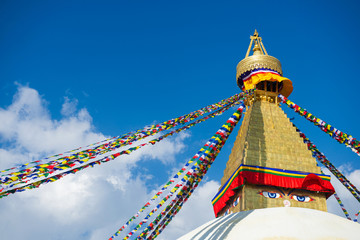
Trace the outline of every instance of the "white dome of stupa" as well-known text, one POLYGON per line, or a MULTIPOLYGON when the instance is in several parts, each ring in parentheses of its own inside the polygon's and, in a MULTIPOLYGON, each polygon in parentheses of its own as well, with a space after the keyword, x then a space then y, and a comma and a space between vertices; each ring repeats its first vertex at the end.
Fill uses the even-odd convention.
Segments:
POLYGON ((346 219, 330 213, 312 209, 291 207, 283 207, 279 208, 270 208, 253 210, 234 213, 226 216, 217 218, 201 226, 178 239, 179 240, 212 240, 219 239, 223 240, 256 239, 262 239, 271 240, 280 239, 282 240, 287 239, 296 240, 300 239, 307 240, 319 240, 332 239, 336 240, 351 239, 356 240, 360 239, 360 224, 346 219))

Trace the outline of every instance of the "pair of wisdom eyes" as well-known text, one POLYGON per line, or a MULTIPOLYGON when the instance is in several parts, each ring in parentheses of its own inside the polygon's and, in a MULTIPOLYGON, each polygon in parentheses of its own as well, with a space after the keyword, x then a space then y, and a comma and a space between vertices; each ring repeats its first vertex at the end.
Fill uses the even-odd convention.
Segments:
MULTIPOLYGON (((290 198, 299 202, 309 202, 314 200, 314 199, 308 196, 302 196, 294 194, 292 194, 291 193, 290 198)), ((260 191, 259 194, 267 198, 273 198, 271 199, 281 198, 283 197, 280 193, 264 191, 260 191)))

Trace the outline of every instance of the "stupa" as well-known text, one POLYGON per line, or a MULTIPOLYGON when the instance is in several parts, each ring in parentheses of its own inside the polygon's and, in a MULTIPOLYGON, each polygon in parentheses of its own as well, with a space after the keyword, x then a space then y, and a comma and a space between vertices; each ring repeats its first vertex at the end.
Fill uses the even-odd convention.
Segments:
POLYGON ((291 80, 284 78, 280 61, 272 56, 268 55, 261 38, 256 30, 250 38, 250 44, 244 59, 238 63, 236 77, 238 86, 243 90, 256 89, 255 94, 246 100, 247 109, 221 180, 221 187, 212 202, 216 219, 183 236, 181 240, 194 239, 357 239, 360 233, 360 225, 335 215, 327 213, 326 199, 334 193, 334 189, 330 182, 330 176, 323 174, 314 157, 286 115, 280 107, 279 103, 278 94, 288 97, 294 89, 291 80), (253 55, 249 56, 252 47, 253 55))
POLYGON ((216 216, 221 216, 226 213, 273 207, 289 206, 309 208, 326 211, 326 199, 335 191, 331 185, 329 176, 322 174, 315 160, 293 125, 279 106, 278 94, 280 93, 286 97, 290 95, 293 89, 291 81, 283 76, 280 61, 274 57, 268 55, 257 30, 251 38, 246 57, 237 64, 237 83, 239 87, 245 90, 256 88, 257 90, 254 96, 247 100, 248 107, 221 181, 222 186, 212 202, 216 216), (253 56, 248 55, 253 44, 253 56))

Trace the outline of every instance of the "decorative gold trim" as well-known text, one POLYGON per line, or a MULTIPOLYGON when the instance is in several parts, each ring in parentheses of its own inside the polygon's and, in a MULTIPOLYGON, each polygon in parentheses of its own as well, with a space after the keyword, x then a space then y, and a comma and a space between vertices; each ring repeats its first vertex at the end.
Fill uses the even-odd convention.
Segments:
POLYGON ((283 87, 280 93, 289 96, 293 89, 292 82, 288 79, 282 77, 283 75, 282 69, 280 61, 276 58, 267 54, 267 52, 262 42, 262 38, 260 38, 258 33, 256 29, 253 35, 254 36, 250 36, 250 42, 245 58, 238 63, 237 68, 236 79, 238 86, 242 89, 244 86, 246 91, 247 90, 254 88, 258 81, 255 83, 251 80, 254 76, 245 84, 241 81, 240 77, 243 73, 257 69, 269 69, 275 71, 279 73, 281 77, 280 78, 273 79, 273 77, 269 79, 263 79, 259 81, 276 81, 283 82, 283 87), (254 43, 253 56, 249 56, 251 48, 254 43))
POLYGON ((280 61, 276 58, 269 55, 252 55, 241 60, 237 66, 237 73, 236 78, 238 79, 239 78, 241 74, 245 73, 245 72, 260 68, 266 68, 279 72, 281 76, 283 75, 280 61))
POLYGON ((261 38, 258 33, 256 29, 253 35, 254 36, 250 36, 250 44, 247 51, 245 58, 238 63, 237 67, 237 71, 236 78, 239 86, 241 85, 238 81, 240 76, 244 73, 255 69, 264 68, 273 70, 278 72, 283 77, 282 69, 280 61, 276 58, 267 54, 267 52, 262 42, 262 38, 261 38), (249 57, 250 49, 254 43, 253 55, 249 57))

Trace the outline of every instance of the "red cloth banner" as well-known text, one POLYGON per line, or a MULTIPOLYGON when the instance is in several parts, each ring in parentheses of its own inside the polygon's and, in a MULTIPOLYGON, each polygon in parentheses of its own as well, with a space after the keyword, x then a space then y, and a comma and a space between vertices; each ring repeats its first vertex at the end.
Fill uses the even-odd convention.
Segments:
POLYGON ((330 181, 330 176, 322 174, 318 174, 295 171, 291 171, 279 169, 262 167, 258 166, 240 165, 238 169, 233 174, 216 195, 212 201, 213 206, 216 218, 221 210, 225 207, 228 200, 235 194, 235 190, 246 183, 257 185, 262 185, 279 187, 305 190, 326 193, 327 198, 331 196, 335 191, 330 181))

